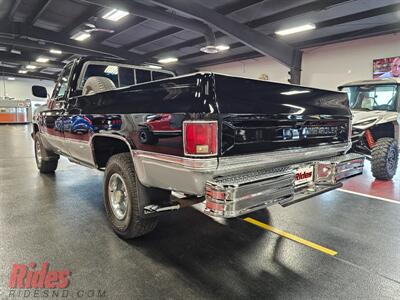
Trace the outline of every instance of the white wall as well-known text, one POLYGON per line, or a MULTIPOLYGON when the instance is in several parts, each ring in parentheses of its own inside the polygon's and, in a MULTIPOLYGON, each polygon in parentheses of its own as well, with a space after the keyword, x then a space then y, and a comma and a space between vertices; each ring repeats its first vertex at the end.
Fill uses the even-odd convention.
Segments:
POLYGON ((288 73, 289 69, 283 65, 268 57, 261 57, 258 58, 223 64, 219 65, 209 66, 202 68, 201 67, 201 71, 209 71, 227 74, 231 75, 240 76, 258 79, 261 74, 267 74, 269 79, 269 80, 281 82, 288 82, 289 77, 288 73))
MULTIPOLYGON (((334 89, 345 82, 372 78, 372 62, 374 58, 378 58, 396 56, 400 56, 400 34, 392 34, 376 37, 357 40, 304 50, 303 59, 301 84, 303 85, 330 89, 334 89)), ((205 71, 210 71, 242 76, 253 78, 257 78, 264 73, 268 75, 269 80, 283 82, 287 83, 289 69, 283 65, 278 63, 271 58, 267 57, 259 58, 212 66, 205 67, 200 70, 205 71)))
POLYGON ((14 81, 7 80, 7 76, 4 78, 0 76, 0 99, 6 96, 14 98, 17 100, 23 100, 27 99, 43 101, 42 99, 34 97, 32 93, 31 89, 33 85, 40 85, 45 86, 49 94, 51 94, 53 90, 54 86, 54 82, 47 80, 31 79, 15 77, 14 81))

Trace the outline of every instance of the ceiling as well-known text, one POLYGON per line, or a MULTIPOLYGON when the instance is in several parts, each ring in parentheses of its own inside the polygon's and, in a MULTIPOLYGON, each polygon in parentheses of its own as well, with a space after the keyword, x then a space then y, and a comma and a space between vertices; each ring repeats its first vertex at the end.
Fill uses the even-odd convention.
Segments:
POLYGON ((218 13, 214 23, 207 21, 209 16, 200 10, 196 16, 190 15, 186 11, 163 5, 166 1, 136 1, 130 0, 106 1, 66 0, 0 0, 0 67, 2 73, 28 77, 54 79, 66 61, 81 55, 104 55, 122 58, 136 64, 157 63, 158 59, 171 56, 180 60, 166 68, 180 72, 192 71, 200 67, 267 55, 269 54, 268 45, 260 50, 255 40, 239 34, 243 28, 258 37, 263 37, 271 43, 272 57, 275 45, 288 46, 292 49, 301 49, 372 36, 400 32, 400 0, 294 0, 203 0, 199 3, 208 11, 218 13), (206 44, 205 34, 201 31, 206 27, 210 27, 215 36, 217 44, 228 44, 231 49, 215 54, 206 54, 198 50, 206 44), (109 29, 114 32, 92 32, 90 39, 80 42, 69 38, 75 33, 88 28, 85 23, 95 24, 99 28, 109 29), (283 37, 279 37, 273 33, 278 30, 313 22, 317 29, 283 37), (101 17, 113 7, 127 10, 131 13, 117 22, 108 21, 101 17), (144 14, 131 3, 136 3, 151 11, 170 16, 171 22, 144 14), (24 75, 17 72, 28 64, 38 67, 24 75), (224 29, 224 25, 233 23, 238 26, 238 34, 224 29), (49 62, 43 63, 35 62, 39 56, 49 58, 49 62), (62 54, 50 54, 49 49, 62 50, 62 54), (187 26, 183 24, 187 19, 187 26))

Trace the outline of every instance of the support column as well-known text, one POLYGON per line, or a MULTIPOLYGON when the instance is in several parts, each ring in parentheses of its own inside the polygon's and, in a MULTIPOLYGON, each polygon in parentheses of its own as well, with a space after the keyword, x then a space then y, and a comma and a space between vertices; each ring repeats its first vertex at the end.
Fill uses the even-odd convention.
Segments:
POLYGON ((303 52, 299 50, 296 49, 294 52, 293 57, 292 64, 289 71, 290 77, 289 82, 293 84, 297 84, 299 85, 301 81, 301 74, 302 68, 301 70, 302 62, 302 56, 303 52))

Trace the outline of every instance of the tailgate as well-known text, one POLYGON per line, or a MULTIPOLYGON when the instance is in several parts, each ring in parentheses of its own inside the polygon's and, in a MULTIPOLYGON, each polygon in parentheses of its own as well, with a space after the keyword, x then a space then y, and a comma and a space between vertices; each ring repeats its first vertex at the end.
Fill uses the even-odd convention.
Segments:
POLYGON ((318 146, 322 145, 339 144, 348 141, 349 129, 351 114, 349 109, 347 95, 344 93, 265 81, 225 76, 221 75, 215 75, 215 85, 216 97, 220 114, 221 142, 221 155, 247 154, 261 152, 318 146))

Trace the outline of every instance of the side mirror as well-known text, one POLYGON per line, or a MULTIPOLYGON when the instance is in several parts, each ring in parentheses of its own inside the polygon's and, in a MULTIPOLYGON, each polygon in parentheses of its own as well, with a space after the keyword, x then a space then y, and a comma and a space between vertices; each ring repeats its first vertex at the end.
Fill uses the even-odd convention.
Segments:
POLYGON ((46 88, 42 86, 35 85, 33 86, 32 87, 32 93, 35 97, 42 98, 47 98, 47 92, 46 88))

